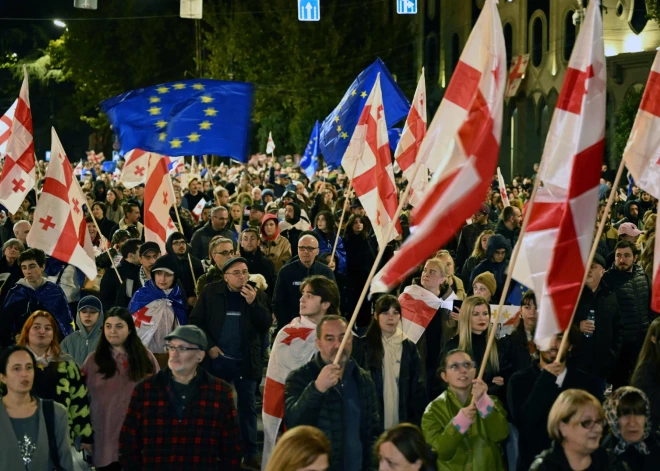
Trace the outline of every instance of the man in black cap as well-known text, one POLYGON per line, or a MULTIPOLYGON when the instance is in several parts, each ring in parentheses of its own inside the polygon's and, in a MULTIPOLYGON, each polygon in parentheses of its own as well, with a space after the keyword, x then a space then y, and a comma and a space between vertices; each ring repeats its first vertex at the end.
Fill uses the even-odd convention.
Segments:
MULTIPOLYGON (((481 233, 486 230, 494 230, 494 225, 488 221, 490 211, 489 207, 484 202, 472 217, 472 223, 464 226, 459 235, 455 262, 457 267, 462 267, 465 262, 470 256, 474 248, 475 243, 481 233)), ((467 284, 471 280, 462 280, 467 284)))
POLYGON ((239 424, 243 446, 244 466, 250 469, 259 469, 257 442, 256 388, 261 380, 263 371, 262 354, 262 336, 271 326, 271 315, 266 295, 247 280, 249 276, 247 261, 241 257, 235 257, 225 262, 222 268, 225 283, 210 283, 202 292, 189 318, 189 324, 198 326, 204 331, 208 339, 208 355, 210 359, 210 371, 216 376, 234 384, 237 392, 238 404, 239 424))
POLYGON ((188 245, 183 234, 179 232, 174 232, 168 238, 166 245, 167 256, 174 260, 179 270, 176 270, 178 279, 180 281, 185 293, 189 307, 194 306, 196 301, 196 281, 204 273, 204 269, 200 259, 189 254, 188 249, 188 245))
POLYGON ((141 287, 140 278, 140 271, 141 267, 139 255, 139 250, 142 244, 141 240, 134 238, 125 241, 121 247, 122 260, 117 266, 117 271, 122 280, 120 281, 115 270, 111 267, 106 270, 101 280, 100 285, 99 298, 102 302, 103 306, 106 311, 114 306, 127 307, 134 293, 141 287))
POLYGON ((123 469, 167 470, 172 469, 217 469, 236 471, 240 470, 240 441, 231 386, 224 381, 210 375, 200 367, 207 348, 207 339, 203 331, 195 326, 187 325, 178 327, 165 337, 169 357, 168 366, 137 384, 131 398, 119 439, 119 458, 123 469))
POLYGON ((265 214, 265 210, 263 205, 259 204, 253 204, 250 208, 250 214, 248 224, 250 227, 254 227, 258 230, 260 229, 262 220, 265 214))
POLYGON ((156 242, 150 241, 151 242, 146 242, 140 246, 139 254, 139 258, 141 266, 140 271, 140 287, 143 287, 147 281, 151 279, 151 269, 154 264, 161 254, 160 246, 156 242))
POLYGON ((196 257, 200 260, 205 260, 208 256, 208 250, 210 242, 215 236, 221 236, 232 240, 236 243, 236 237, 232 231, 228 228, 229 214, 226 208, 219 206, 211 210, 209 222, 195 232, 191 239, 192 255, 196 257))
POLYGON ((361 202, 360 201, 357 197, 352 200, 350 207, 352 216, 353 215, 360 216, 360 217, 364 217, 366 213, 361 202))
POLYGON ((575 359, 577 367, 592 374, 599 379, 604 392, 607 379, 611 372, 621 351, 623 343, 623 326, 616 294, 603 278, 606 268, 605 258, 596 253, 590 267, 586 283, 574 318, 573 323, 583 335, 577 337, 573 345, 572 354, 575 359))

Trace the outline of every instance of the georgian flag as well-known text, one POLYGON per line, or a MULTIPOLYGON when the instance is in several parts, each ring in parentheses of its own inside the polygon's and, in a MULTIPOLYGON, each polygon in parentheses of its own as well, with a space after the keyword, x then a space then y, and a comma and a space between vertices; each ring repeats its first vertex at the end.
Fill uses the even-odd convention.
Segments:
POLYGON ((6 151, 8 141, 11 134, 12 125, 14 117, 15 110, 18 103, 18 98, 0 119, 0 159, 3 157, 6 151))
POLYGON ((203 209, 207 202, 204 198, 202 198, 193 209, 192 213, 196 218, 198 221, 201 216, 203 209))
MULTIPOLYGON (((443 300, 421 286, 417 285, 411 285, 406 287, 400 295, 398 299, 401 306, 402 324, 402 329, 404 333, 413 343, 417 343, 423 333, 443 303, 443 300)), ((453 302, 453 298, 449 300, 448 308, 451 309, 453 302)))

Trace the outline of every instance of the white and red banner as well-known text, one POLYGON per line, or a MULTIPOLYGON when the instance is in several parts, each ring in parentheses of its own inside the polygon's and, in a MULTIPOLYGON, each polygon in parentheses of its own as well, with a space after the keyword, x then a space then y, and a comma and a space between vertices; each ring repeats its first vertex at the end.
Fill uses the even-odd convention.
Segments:
POLYGON ((171 174, 174 175, 184 172, 185 168, 185 162, 183 156, 179 156, 177 157, 169 157, 168 167, 171 174))
POLYGON ((166 253, 166 241, 168 236, 177 230, 169 214, 170 207, 175 203, 175 194, 167 164, 167 158, 159 154, 149 153, 147 172, 148 178, 146 182, 144 196, 144 227, 145 241, 152 241, 158 243, 162 254, 166 253))
POLYGON ((417 343, 422 335, 442 304, 443 300, 424 288, 418 285, 411 285, 406 287, 400 295, 398 299, 401 306, 402 331, 413 343, 417 343))
POLYGON ((18 99, 17 99, 0 119, 0 160, 6 152, 7 145, 11 131, 16 107, 18 103, 18 99))
POLYGON ((82 160, 78 162, 78 163, 74 169, 74 176, 80 177, 82 176, 83 164, 82 160))
POLYGON ((197 219, 198 221, 202 213, 203 209, 207 202, 204 198, 202 198, 193 209, 192 212, 193 216, 197 219))
POLYGON ((276 148, 272 135, 272 132, 269 132, 268 140, 267 141, 266 154, 270 154, 273 155, 273 153, 276 148))
MULTIPOLYGON (((656 198, 660 198, 660 52, 658 52, 653 63, 640 106, 623 156, 627 166, 634 179, 636 185, 656 198)), ((660 256, 655 256, 653 262, 653 283, 651 309, 660 313, 660 276, 658 272, 660 265, 660 256)), ((655 237, 655 254, 660 254, 660 237, 655 237)), ((660 234, 656 226, 656 234, 660 234)))
POLYGON ((146 182, 147 174, 147 169, 149 161, 149 157, 151 153, 140 149, 134 149, 127 152, 124 156, 124 160, 125 162, 119 180, 125 187, 129 189, 146 182))
POLYGON ((6 151, 2 171, 0 175, 0 203, 11 213, 15 213, 29 192, 33 188, 36 178, 35 157, 32 120, 29 97, 28 78, 26 69, 24 69, 24 77, 19 96, 17 101, 11 126, 11 131, 6 144, 6 151))
MULTIPOLYGON (((414 165, 416 162, 419 149, 426 134, 427 125, 426 93, 424 71, 422 68, 422 74, 418 83, 411 108, 398 144, 395 153, 395 159, 405 178, 409 181, 413 175, 414 165)), ((411 191, 409 202, 412 206, 416 206, 420 201, 429 183, 429 171, 425 164, 421 163, 411 187, 411 191)))
POLYGON ((286 380, 290 372, 301 367, 309 361, 318 350, 315 343, 316 335, 316 325, 304 316, 300 316, 292 321, 277 334, 270 354, 263 397, 263 409, 262 416, 264 428, 264 447, 262 459, 262 470, 267 464, 275 444, 284 413, 284 393, 286 380))
POLYGON ((96 164, 101 163, 105 160, 104 154, 102 152, 97 154, 96 152, 92 150, 86 152, 87 158, 88 161, 96 164))
POLYGON ((600 175, 605 143, 606 89, 606 70, 600 1, 590 1, 569 64, 549 130, 539 173, 544 186, 539 189, 522 243, 513 275, 517 281, 534 289, 539 307, 539 317, 534 341, 542 348, 546 348, 553 335, 566 330, 579 296, 592 242, 597 213, 600 175))
POLYGON ((51 157, 46 174, 44 185, 35 210, 33 225, 27 236, 27 242, 30 247, 38 248, 54 258, 77 267, 92 281, 97 275, 94 249, 87 227, 83 206, 86 201, 78 182, 73 176, 73 170, 54 128, 52 132, 51 157))
POLYGON ((497 173, 499 188, 499 190, 503 205, 506 207, 510 206, 510 202, 509 201, 505 183, 503 176, 501 172, 500 167, 497 168, 497 173))
POLYGON ((401 231, 399 223, 390 235, 389 239, 385 240, 390 222, 395 216, 398 205, 398 200, 392 165, 391 153, 383 103, 379 74, 364 107, 348 147, 342 159, 341 164, 345 172, 352 180, 352 185, 372 224, 379 246, 382 247, 395 238, 401 231))
POLYGON ((506 75, 506 56, 503 32, 496 2, 487 0, 472 31, 446 91, 444 98, 429 128, 418 155, 434 175, 421 203, 413 210, 411 227, 414 231, 401 248, 376 276, 372 284, 372 293, 389 291, 452 238, 483 203, 497 165, 500 144, 506 75))
POLYGON ((524 55, 519 55, 513 58, 509 72, 507 81, 506 98, 514 97, 517 93, 520 85, 525 75, 526 69, 527 68, 530 56, 529 54, 522 54, 524 55))

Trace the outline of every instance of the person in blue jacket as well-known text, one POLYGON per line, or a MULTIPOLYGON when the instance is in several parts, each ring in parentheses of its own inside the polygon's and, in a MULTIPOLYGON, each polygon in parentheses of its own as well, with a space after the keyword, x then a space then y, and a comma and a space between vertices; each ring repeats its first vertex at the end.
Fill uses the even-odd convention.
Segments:
MULTIPOLYGON (((337 234, 337 229, 334 217, 330 211, 320 211, 316 217, 313 231, 316 235, 319 242, 319 255, 326 253, 332 253, 333 248, 337 234)), ((339 236, 335 256, 338 261, 337 272, 346 274, 346 252, 344 246, 342 237, 339 236)))

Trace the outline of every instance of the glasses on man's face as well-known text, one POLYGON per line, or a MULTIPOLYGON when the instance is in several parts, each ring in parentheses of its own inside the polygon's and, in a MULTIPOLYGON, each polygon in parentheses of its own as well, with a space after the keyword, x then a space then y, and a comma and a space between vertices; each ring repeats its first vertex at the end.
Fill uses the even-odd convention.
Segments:
POLYGON ((606 424, 606 420, 604 419, 600 419, 596 420, 592 419, 589 419, 578 422, 580 426, 586 430, 592 430, 596 425, 600 425, 602 427, 600 428, 605 428, 606 424))
POLYGON ((312 252, 318 249, 318 247, 302 246, 298 246, 298 249, 303 251, 304 252, 312 252))
POLYGON ((473 361, 467 361, 463 362, 458 362, 448 365, 448 369, 452 370, 453 371, 457 371, 460 369, 470 370, 476 367, 476 363, 473 361))
POLYGON ((185 245, 187 241, 183 240, 172 241, 172 246, 179 245, 185 245))
POLYGON ((241 276, 246 277, 249 275, 249 271, 247 270, 242 270, 244 271, 239 271, 229 272, 226 274, 231 275, 237 277, 241 276))
POLYGON ((219 252, 215 252, 214 251, 213 256, 218 255, 220 255, 224 257, 235 254, 235 252, 234 250, 228 251, 230 250, 226 250, 224 251, 219 252))
POLYGON ((174 352, 183 353, 191 351, 199 351, 200 349, 201 348, 194 347, 190 347, 176 346, 166 345, 164 348, 165 352, 174 352))

